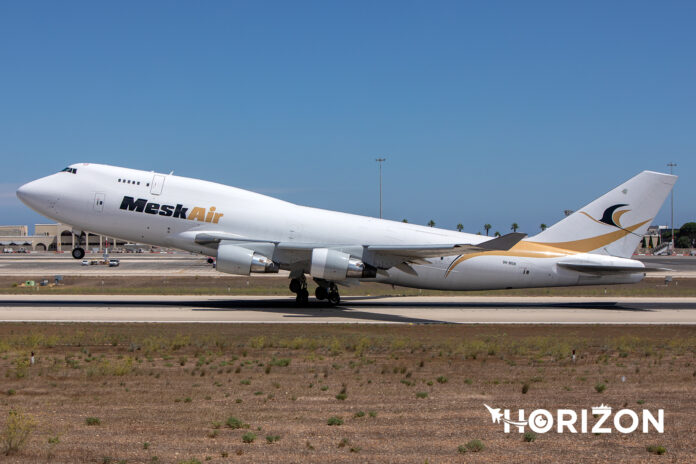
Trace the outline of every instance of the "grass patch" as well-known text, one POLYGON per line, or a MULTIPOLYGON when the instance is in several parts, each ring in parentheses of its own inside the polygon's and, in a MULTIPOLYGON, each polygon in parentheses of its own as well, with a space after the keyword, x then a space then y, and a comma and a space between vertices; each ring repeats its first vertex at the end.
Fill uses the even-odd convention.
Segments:
POLYGON ((662 455, 666 453, 666 449, 664 446, 658 445, 650 445, 646 447, 647 451, 653 454, 662 455))
POLYGON ((246 427, 247 425, 245 424, 239 419, 233 416, 229 416, 225 423, 226 427, 233 429, 238 429, 246 427))
POLYGON ((468 452, 479 452, 485 449, 485 447, 481 440, 475 439, 468 442, 464 445, 460 445, 458 448, 458 452, 461 454, 468 452))
POLYGON ((332 426, 338 426, 343 425, 344 421, 340 417, 336 416, 331 416, 327 421, 327 425, 332 426))
POLYGON ((523 441, 528 442, 533 442, 535 441, 537 437, 536 433, 535 433, 531 431, 528 431, 524 433, 523 437, 523 441))

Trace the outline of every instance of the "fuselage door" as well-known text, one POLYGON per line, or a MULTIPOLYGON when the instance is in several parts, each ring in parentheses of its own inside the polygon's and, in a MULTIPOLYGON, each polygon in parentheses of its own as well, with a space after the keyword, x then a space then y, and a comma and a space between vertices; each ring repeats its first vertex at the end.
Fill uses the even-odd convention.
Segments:
POLYGON ((521 260, 519 262, 519 271, 521 271, 522 277, 522 283, 529 284, 533 280, 534 276, 533 270, 533 265, 531 261, 521 260))
POLYGON ((158 174, 154 175, 151 184, 151 194, 155 195, 159 195, 162 193, 165 177, 162 175, 156 175, 158 174))
POLYGON ((96 193, 95 194, 93 206, 93 209, 98 212, 102 212, 105 199, 105 194, 103 193, 98 193, 100 192, 96 193))

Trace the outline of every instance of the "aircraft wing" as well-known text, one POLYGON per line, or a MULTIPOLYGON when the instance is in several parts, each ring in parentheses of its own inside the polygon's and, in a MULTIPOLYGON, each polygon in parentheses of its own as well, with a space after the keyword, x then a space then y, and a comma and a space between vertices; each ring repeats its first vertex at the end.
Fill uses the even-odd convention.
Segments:
POLYGON ((369 245, 365 248, 372 252, 382 254, 425 259, 436 257, 467 254, 495 250, 508 250, 525 237, 527 234, 519 233, 512 233, 474 245, 470 244, 417 245, 369 245))
POLYGON ((197 233, 194 238, 195 243, 203 245, 217 245, 220 241, 225 240, 244 242, 267 243, 278 244, 279 242, 275 241, 251 239, 234 234, 232 234, 221 232, 203 232, 201 233, 197 233))
POLYGON ((292 252, 299 258, 306 259, 305 252, 310 254, 314 248, 330 248, 360 256, 367 262, 380 268, 388 268, 402 263, 423 264, 425 259, 445 256, 460 255, 495 250, 508 250, 525 237, 527 234, 517 233, 512 233, 477 244, 440 244, 372 245, 332 245, 321 243, 282 242, 256 239, 215 231, 197 233, 194 238, 195 242, 199 244, 215 247, 222 241, 238 242, 242 246, 263 246, 274 245, 279 251, 292 252))

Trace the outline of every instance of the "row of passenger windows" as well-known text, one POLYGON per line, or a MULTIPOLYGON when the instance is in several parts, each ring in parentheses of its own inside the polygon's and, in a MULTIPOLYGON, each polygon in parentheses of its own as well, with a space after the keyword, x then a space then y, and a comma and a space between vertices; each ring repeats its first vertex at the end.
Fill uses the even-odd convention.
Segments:
MULTIPOLYGON (((135 185, 140 185, 140 181, 138 181, 123 179, 119 178, 118 181, 120 183, 125 183, 135 185)), ((145 185, 149 187, 150 184, 148 183, 145 185)))

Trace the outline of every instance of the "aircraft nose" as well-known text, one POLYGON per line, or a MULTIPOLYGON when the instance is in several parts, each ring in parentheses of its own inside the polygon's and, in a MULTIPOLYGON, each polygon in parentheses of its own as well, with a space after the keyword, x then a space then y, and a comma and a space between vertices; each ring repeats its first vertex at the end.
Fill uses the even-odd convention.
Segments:
POLYGON ((40 212, 45 209, 51 196, 50 188, 47 184, 46 178, 41 178, 43 179, 34 180, 19 187, 16 192, 17 197, 25 204, 35 210, 40 212))
POLYGON ((19 187, 16 192, 17 197, 23 202, 26 203, 26 201, 29 197, 31 188, 30 186, 31 182, 30 182, 19 187))

